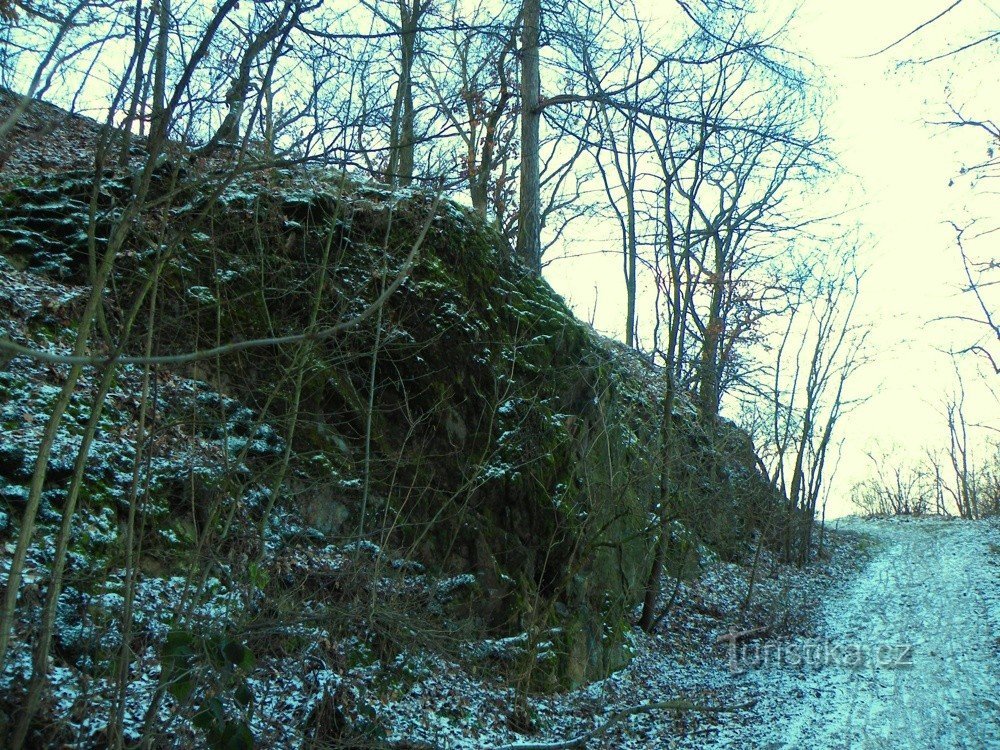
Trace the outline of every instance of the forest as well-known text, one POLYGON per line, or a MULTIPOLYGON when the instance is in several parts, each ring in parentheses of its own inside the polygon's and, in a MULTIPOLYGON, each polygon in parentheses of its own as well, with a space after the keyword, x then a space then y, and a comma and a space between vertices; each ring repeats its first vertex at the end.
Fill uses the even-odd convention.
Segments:
MULTIPOLYGON (((867 300, 882 297, 878 241, 864 224, 843 153, 833 83, 796 40, 795 13, 744 0, 549 2, 538 0, 0 0, 0 700, 0 744, 6 747, 433 748, 708 747, 780 710, 759 686, 720 678, 737 645, 814 638, 828 601, 859 602, 873 566, 930 560, 910 520, 965 552, 976 591, 999 591, 1000 440, 990 422, 1000 358, 994 216, 988 215, 1000 128, 950 82, 939 89, 947 111, 926 128, 964 139, 970 159, 950 165, 967 214, 946 217, 947 245, 933 259, 959 274, 946 311, 926 318, 945 332, 921 395, 936 415, 929 433, 853 443, 893 361, 884 344, 896 324, 867 300)), ((867 58, 899 60, 936 97, 926 66, 993 59, 1000 31, 979 25, 951 36, 961 1, 884 29, 867 58)), ((981 610, 1000 623, 1000 597, 985 593, 981 610)))

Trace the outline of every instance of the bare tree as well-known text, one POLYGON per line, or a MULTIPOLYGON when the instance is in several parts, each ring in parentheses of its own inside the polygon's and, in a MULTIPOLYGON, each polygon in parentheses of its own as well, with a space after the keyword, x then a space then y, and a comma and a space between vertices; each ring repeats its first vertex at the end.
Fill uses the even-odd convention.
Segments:
MULTIPOLYGON (((227 144, 233 145, 238 143, 241 123, 246 109, 252 81, 252 75, 260 57, 269 46, 273 46, 270 63, 264 66, 265 71, 273 70, 274 63, 283 53, 283 48, 301 14, 309 9, 296 0, 284 0, 271 18, 257 18, 267 10, 266 6, 257 6, 251 27, 244 31, 240 30, 245 37, 245 42, 236 48, 242 50, 236 70, 224 98, 224 105, 227 111, 219 127, 200 151, 204 155, 211 155, 220 145, 227 144)), ((265 74, 264 78, 260 83, 257 94, 261 103, 270 90, 268 84, 269 75, 265 74)), ((273 131, 269 137, 272 142, 274 137, 273 131)), ((275 129, 272 118, 271 130, 275 129)))
POLYGON ((873 472, 872 477, 856 484, 852 489, 851 498, 854 505, 869 515, 923 515, 932 507, 934 494, 933 485, 925 471, 918 467, 905 466, 898 458, 883 454, 869 453, 873 472))
POLYGON ((520 146, 521 150, 516 255, 530 270, 541 274, 541 216, 540 155, 541 95, 540 58, 541 0, 523 0, 521 11, 520 73, 520 146))
POLYGON ((461 164, 459 174, 466 182, 472 207, 485 219, 490 219, 505 235, 516 211, 516 197, 513 186, 517 171, 516 159, 518 150, 516 101, 517 95, 516 69, 517 25, 505 8, 501 12, 478 5, 461 22, 457 2, 451 10, 451 29, 446 38, 451 51, 436 60, 426 56, 421 59, 422 71, 429 82, 441 112, 460 141, 455 159, 461 164))
POLYGON ((768 474, 787 502, 783 542, 784 555, 789 561, 806 562, 810 553, 814 524, 829 482, 831 452, 836 450, 835 432, 845 411, 857 405, 862 399, 849 399, 846 389, 849 380, 866 361, 865 344, 868 331, 853 320, 863 275, 854 268, 854 246, 849 244, 839 252, 830 253, 820 265, 807 268, 779 331, 773 334, 777 340, 766 388, 761 388, 743 423, 754 437, 768 474))
POLYGON ((965 412, 965 387, 961 376, 956 365, 956 387, 954 392, 947 397, 943 409, 949 437, 947 455, 953 473, 952 484, 944 484, 956 504, 960 516, 964 518, 979 518, 977 479, 973 461, 969 430, 965 412))
POLYGON ((389 163, 388 170, 389 182, 403 187, 413 182, 416 144, 413 81, 414 62, 417 51, 417 36, 424 17, 430 8, 433 0, 398 0, 400 45, 400 69, 390 123, 389 163))

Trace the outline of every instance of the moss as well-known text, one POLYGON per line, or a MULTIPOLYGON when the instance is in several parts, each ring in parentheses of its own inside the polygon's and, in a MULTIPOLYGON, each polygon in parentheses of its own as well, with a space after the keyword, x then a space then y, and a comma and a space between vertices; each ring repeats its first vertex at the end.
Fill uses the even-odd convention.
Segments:
MULTIPOLYGON (((303 375, 292 455, 280 501, 286 504, 342 503, 337 518, 359 519, 366 423, 372 419, 369 515, 395 519, 386 542, 412 550, 434 572, 473 572, 483 588, 465 615, 492 636, 517 635, 529 625, 552 633, 552 655, 531 666, 536 686, 552 689, 602 677, 627 659, 628 617, 641 595, 652 539, 646 528, 662 460, 658 428, 658 375, 633 353, 608 343, 579 321, 552 288, 511 261, 501 238, 474 213, 445 201, 438 208, 413 271, 380 311, 335 336, 279 347, 251 348, 184 372, 226 391, 211 403, 197 400, 168 414, 193 442, 220 447, 226 457, 247 453, 246 463, 223 472, 195 465, 189 456, 157 457, 148 507, 161 509, 148 542, 147 570, 182 566, 208 510, 243 497, 253 481, 271 486, 294 403, 293 385, 303 375), (260 412, 275 431, 271 437, 258 435, 252 421, 260 412), (252 416, 233 412, 237 400, 252 416)), ((207 189, 193 188, 169 214, 155 340, 156 351, 167 354, 234 341, 299 334, 307 329, 319 289, 318 328, 325 328, 361 315, 396 275, 425 224, 434 196, 357 184, 338 175, 317 176, 318 190, 289 172, 274 172, 229 188, 213 205, 207 189), (319 260, 329 251, 329 273, 319 279, 319 260)), ((753 462, 737 442, 720 448, 683 416, 678 420, 690 451, 676 489, 694 487, 683 529, 701 544, 736 545, 752 513, 740 504, 755 490, 753 462), (747 471, 715 472, 716 449, 747 471), (713 529, 701 514, 719 514, 726 522, 713 529)), ((125 310, 158 253, 138 244, 122 253, 110 302, 125 310)), ((60 194, 77 201, 87 190, 82 179, 57 177, 35 187, 39 203, 57 205, 60 194)), ((88 504, 112 507, 115 474, 102 470, 89 477, 88 504)), ((670 544, 672 572, 686 567, 680 536, 670 544)), ((85 403, 74 403, 69 412, 76 430, 90 411, 85 403)), ((72 229, 47 217, 44 230, 55 237, 72 229)), ((19 196, 9 204, 32 222, 19 196)), ((118 472, 117 459, 106 455, 106 465, 118 472)))

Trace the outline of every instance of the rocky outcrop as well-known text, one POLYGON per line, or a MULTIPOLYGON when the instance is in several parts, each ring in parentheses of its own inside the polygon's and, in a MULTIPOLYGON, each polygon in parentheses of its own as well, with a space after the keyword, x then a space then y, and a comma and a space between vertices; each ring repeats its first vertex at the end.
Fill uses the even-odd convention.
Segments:
MULTIPOLYGON (((500 237, 471 212, 425 193, 354 184, 341 175, 276 169, 231 180, 168 163, 118 259, 104 312, 115 323, 156 277, 156 315, 140 317, 128 335, 127 348, 136 353, 148 332, 159 355, 234 345, 225 352, 174 366, 174 375, 201 386, 162 405, 212 455, 237 455, 237 461, 199 459, 182 468, 183 454, 152 467, 151 491, 175 546, 217 517, 207 510, 239 503, 246 545, 266 512, 295 513, 317 546, 353 541, 361 533, 444 576, 471 574, 459 596, 447 597, 450 616, 465 619, 480 636, 521 638, 515 666, 538 688, 565 687, 602 677, 627 662, 626 635, 648 573, 663 453, 659 446, 659 373, 641 358, 580 323, 548 285, 513 264, 500 237), (203 507, 189 523, 170 520, 193 505, 203 507), (375 303, 396 280, 400 284, 380 305, 375 303), (249 487, 266 500, 248 503, 249 487), (278 343, 246 345, 265 338, 278 343)), ((687 401, 680 398, 676 417, 687 439, 684 457, 674 457, 675 530, 684 547, 670 558, 681 569, 706 550, 731 554, 776 501, 757 469, 749 441, 725 423, 705 432, 687 401)), ((84 291, 91 248, 100 251, 130 193, 125 178, 106 175, 91 212, 92 178, 79 172, 22 180, 2 196, 0 250, 17 268, 84 291)), ((93 474, 87 500, 122 515, 126 505, 113 485, 128 461, 118 468, 93 474)), ((8 513, 27 478, 26 468, 5 453, 0 464, 8 513)), ((33 331, 53 326, 39 317, 33 331)))

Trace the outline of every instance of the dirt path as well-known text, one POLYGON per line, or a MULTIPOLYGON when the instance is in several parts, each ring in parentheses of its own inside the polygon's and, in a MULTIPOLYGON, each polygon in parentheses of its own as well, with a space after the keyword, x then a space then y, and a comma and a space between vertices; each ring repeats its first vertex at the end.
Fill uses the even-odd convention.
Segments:
POLYGON ((849 522, 853 527, 875 535, 880 547, 869 567, 835 599, 824 605, 821 637, 814 642, 791 642, 777 651, 736 653, 748 670, 741 677, 761 698, 755 718, 720 734, 721 745, 775 749, 901 749, 1000 748, 1000 546, 998 525, 929 519, 918 521, 849 522))

